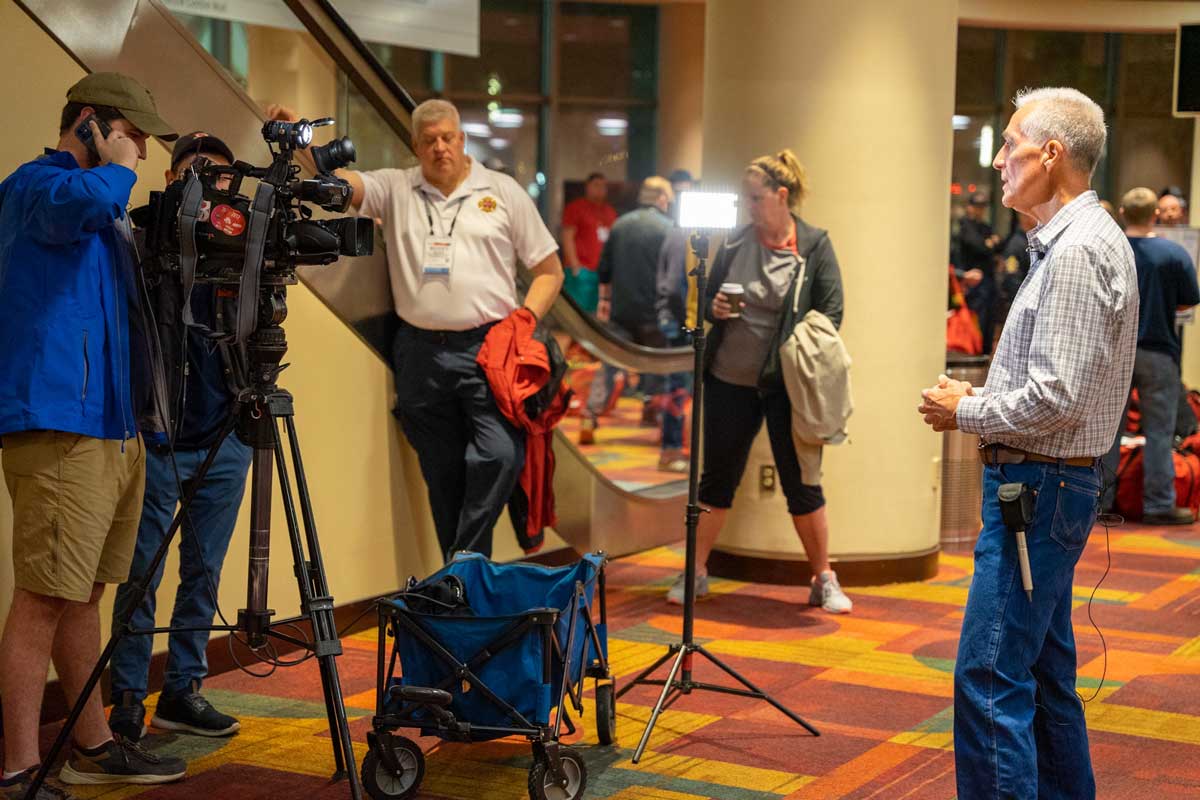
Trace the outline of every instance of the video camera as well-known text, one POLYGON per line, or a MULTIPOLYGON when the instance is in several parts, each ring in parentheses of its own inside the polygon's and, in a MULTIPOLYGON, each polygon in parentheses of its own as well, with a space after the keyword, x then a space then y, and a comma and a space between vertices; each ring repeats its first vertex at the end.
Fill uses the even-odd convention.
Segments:
POLYGON ((200 158, 186 176, 159 192, 151 192, 149 204, 133 214, 133 220, 146 234, 143 267, 149 278, 173 276, 182 283, 185 299, 196 282, 237 287, 238 305, 236 331, 213 331, 216 336, 235 343, 243 342, 260 325, 278 325, 286 313, 281 287, 296 283, 296 266, 330 264, 342 256, 364 256, 373 253, 374 224, 371 219, 352 217, 313 219, 313 206, 332 212, 343 212, 350 206, 352 187, 332 172, 353 162, 357 156, 349 136, 309 150, 318 171, 314 178, 300 179, 300 167, 292 162, 296 150, 310 146, 314 128, 334 124, 334 119, 265 122, 261 132, 274 158, 269 166, 259 167, 240 161, 224 167, 200 158), (239 193, 246 178, 258 180, 252 197, 239 193))

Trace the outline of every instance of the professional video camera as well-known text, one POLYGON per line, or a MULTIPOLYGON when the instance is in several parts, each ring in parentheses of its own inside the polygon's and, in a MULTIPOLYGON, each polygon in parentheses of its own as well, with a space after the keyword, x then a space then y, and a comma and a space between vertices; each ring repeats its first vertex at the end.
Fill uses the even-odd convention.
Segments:
POLYGON ((314 128, 334 124, 332 117, 312 121, 267 121, 261 130, 274 158, 269 166, 259 167, 240 161, 224 167, 200 158, 186 176, 160 192, 151 192, 149 205, 134 213, 134 221, 146 232, 143 268, 148 275, 176 275, 188 297, 194 282, 238 286, 237 296, 258 301, 239 303, 236 330, 223 332, 231 341, 242 342, 260 325, 279 324, 286 312, 280 287, 296 283, 295 267, 302 265, 322 265, 334 262, 341 256, 365 256, 373 252, 373 221, 363 218, 348 217, 313 219, 313 205, 332 212, 344 212, 351 202, 352 186, 332 173, 354 161, 357 154, 348 136, 309 150, 318 171, 314 178, 299 179, 300 167, 292 162, 296 150, 310 146, 314 128), (253 198, 240 193, 245 178, 257 179, 253 198))

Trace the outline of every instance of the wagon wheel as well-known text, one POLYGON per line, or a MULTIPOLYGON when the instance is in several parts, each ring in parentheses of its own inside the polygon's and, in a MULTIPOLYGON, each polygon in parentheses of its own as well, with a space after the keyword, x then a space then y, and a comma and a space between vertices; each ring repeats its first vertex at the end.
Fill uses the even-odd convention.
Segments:
POLYGON ((410 739, 400 736, 393 736, 389 738, 393 756, 399 767, 399 771, 391 770, 375 749, 370 750, 364 758, 361 771, 362 784, 369 795, 376 800, 407 800, 416 796, 425 771, 425 759, 420 747, 410 739))
POLYGON ((530 800, 578 800, 583 796, 587 780, 587 769, 582 757, 568 748, 560 748, 559 753, 565 780, 563 784, 556 781, 546 762, 536 758, 530 769, 528 787, 530 800))
POLYGON ((603 745, 610 745, 616 742, 617 734, 615 683, 611 680, 603 682, 597 681, 595 687, 595 701, 596 729, 599 742, 603 745))

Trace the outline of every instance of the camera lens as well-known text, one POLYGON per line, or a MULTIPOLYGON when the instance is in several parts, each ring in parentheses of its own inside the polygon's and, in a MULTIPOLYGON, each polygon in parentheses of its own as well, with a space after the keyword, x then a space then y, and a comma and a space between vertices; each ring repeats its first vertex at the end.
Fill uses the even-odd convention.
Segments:
POLYGON ((349 137, 344 137, 332 141, 324 146, 312 148, 311 153, 318 172, 329 173, 336 169, 345 167, 356 160, 356 153, 354 145, 349 137))

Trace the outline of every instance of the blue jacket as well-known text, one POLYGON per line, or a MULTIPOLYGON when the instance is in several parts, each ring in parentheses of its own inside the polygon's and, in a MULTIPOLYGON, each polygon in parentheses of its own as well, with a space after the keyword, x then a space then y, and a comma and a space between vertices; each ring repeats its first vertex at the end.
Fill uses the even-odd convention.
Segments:
POLYGON ((107 439, 128 439, 136 433, 130 373, 129 293, 133 287, 132 262, 120 229, 136 175, 131 169, 115 164, 82 170, 71 153, 48 150, 44 156, 23 165, 0 184, 0 435, 24 430, 49 429, 107 439))

